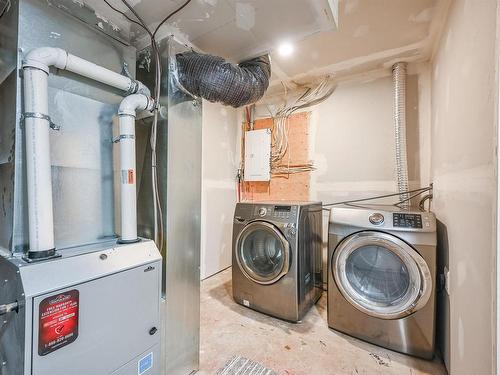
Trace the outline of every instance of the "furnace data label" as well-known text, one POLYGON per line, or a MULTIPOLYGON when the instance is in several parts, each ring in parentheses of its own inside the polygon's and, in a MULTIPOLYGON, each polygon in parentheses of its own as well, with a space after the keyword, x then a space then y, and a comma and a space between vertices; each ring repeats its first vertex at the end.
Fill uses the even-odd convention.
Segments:
POLYGON ((134 177, 134 170, 132 169, 129 169, 125 170, 121 170, 121 183, 125 185, 129 185, 134 183, 135 178, 134 177))
POLYGON ((38 352, 40 356, 44 356, 72 343, 77 339, 78 335, 79 303, 79 290, 72 290, 48 297, 41 301, 39 307, 39 329, 38 352))

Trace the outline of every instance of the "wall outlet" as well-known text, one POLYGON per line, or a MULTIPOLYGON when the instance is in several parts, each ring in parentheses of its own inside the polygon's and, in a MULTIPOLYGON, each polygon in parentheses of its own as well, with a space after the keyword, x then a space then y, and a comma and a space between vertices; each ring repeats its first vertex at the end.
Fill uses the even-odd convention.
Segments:
POLYGON ((449 296, 450 294, 450 272, 449 270, 445 265, 444 270, 444 286, 446 291, 449 296))

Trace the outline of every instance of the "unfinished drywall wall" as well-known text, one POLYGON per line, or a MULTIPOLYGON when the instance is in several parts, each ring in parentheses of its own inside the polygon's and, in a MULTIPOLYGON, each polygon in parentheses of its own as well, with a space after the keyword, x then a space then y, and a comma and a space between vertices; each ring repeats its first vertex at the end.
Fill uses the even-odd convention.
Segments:
POLYGON ((450 292, 441 303, 447 316, 443 322, 444 333, 445 362, 452 375, 469 374, 495 374, 494 273, 496 220, 496 180, 495 176, 496 114, 497 79, 496 74, 496 38, 497 0, 457 0, 452 3, 445 28, 432 64, 432 176, 434 183, 434 210, 440 222, 440 236, 441 251, 449 251, 442 258, 448 265, 450 272, 450 292))
POLYGON ((231 240, 233 215, 236 202, 236 176, 239 163, 239 143, 237 113, 236 109, 203 101, 203 132, 202 145, 203 149, 202 158, 203 177, 202 186, 202 229, 201 262, 201 275, 202 279, 214 274, 231 265, 231 240))
MULTIPOLYGON (((313 110, 313 132, 312 136, 314 161, 317 169, 313 174, 312 189, 312 197, 323 202, 333 202, 381 194, 396 192, 395 167, 395 141, 392 111, 393 93, 392 78, 388 76, 367 82, 360 82, 339 86, 332 96, 313 110)), ((419 147, 417 76, 413 75, 408 78, 407 112, 408 128, 407 126, 409 175, 412 187, 420 184, 420 170, 419 147)))

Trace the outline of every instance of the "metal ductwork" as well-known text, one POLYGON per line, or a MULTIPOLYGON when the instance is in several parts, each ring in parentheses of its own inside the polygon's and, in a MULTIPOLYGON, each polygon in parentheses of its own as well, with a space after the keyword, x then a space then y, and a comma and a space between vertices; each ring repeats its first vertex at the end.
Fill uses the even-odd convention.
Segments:
POLYGON ((400 62, 393 65, 392 70, 394 93, 393 113, 394 119, 396 154, 396 169, 399 197, 402 202, 401 206, 407 209, 410 205, 409 194, 407 193, 409 190, 408 171, 407 152, 406 129, 406 89, 407 67, 407 63, 400 62))
POLYGON ((203 98, 211 102, 218 102, 236 108, 254 103, 263 97, 268 87, 271 74, 271 66, 269 56, 263 56, 245 61, 239 64, 233 64, 220 57, 192 52, 177 54, 176 58, 178 69, 178 81, 192 95, 203 98))

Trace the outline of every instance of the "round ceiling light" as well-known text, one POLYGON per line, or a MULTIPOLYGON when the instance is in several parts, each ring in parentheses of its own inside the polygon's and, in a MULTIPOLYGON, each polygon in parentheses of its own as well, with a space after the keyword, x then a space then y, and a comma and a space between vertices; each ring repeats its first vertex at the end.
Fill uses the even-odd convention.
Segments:
POLYGON ((294 51, 294 47, 291 43, 287 42, 283 43, 278 47, 278 53, 283 57, 288 57, 292 55, 294 51))

